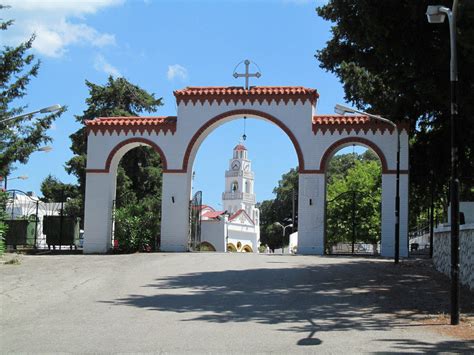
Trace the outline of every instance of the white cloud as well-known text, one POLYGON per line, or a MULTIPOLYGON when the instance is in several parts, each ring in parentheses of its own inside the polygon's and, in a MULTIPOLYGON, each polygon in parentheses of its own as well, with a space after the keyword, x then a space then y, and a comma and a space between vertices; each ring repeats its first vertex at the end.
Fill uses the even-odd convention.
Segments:
POLYGON ((108 62, 103 56, 103 55, 100 54, 95 57, 94 64, 94 68, 98 71, 104 72, 109 75, 111 75, 115 77, 119 77, 122 76, 119 70, 108 62))
POLYGON ((13 18, 16 22, 4 34, 5 43, 15 45, 31 36, 35 32, 37 37, 33 43, 33 48, 43 55, 53 57, 62 57, 66 52, 69 45, 88 45, 99 48, 115 44, 115 35, 106 33, 101 33, 85 23, 85 15, 95 13, 107 7, 122 4, 124 0, 3 0, 1 4, 10 5, 10 9, 3 11, 3 17, 7 19, 13 18))
POLYGON ((182 80, 186 80, 188 76, 188 73, 186 68, 178 64, 173 64, 175 65, 169 65, 168 67, 167 76, 169 80, 173 80, 176 78, 178 78, 182 80))

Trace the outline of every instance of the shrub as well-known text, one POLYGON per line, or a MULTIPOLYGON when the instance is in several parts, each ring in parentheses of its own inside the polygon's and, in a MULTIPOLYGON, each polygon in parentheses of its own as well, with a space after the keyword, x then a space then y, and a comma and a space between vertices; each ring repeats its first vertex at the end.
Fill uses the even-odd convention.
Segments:
POLYGON ((147 208, 145 203, 136 203, 138 204, 128 205, 117 209, 115 216, 115 238, 118 242, 118 249, 125 252, 148 251, 154 250, 157 245, 156 241, 159 235, 160 229, 159 219, 154 211, 152 211, 147 208))

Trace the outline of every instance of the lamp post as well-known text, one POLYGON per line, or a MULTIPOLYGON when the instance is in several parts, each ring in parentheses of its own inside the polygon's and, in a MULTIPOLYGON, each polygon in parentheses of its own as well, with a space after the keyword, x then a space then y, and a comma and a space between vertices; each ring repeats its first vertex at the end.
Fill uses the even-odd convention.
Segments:
POLYGON ((7 190, 7 184, 9 180, 13 180, 17 179, 24 180, 28 179, 28 176, 24 175, 23 176, 19 176, 7 179, 9 178, 6 176, 5 175, 4 184, 4 189, 7 190))
MULTIPOLYGON (((19 179, 24 180, 28 179, 28 176, 25 175, 12 178, 8 178, 8 173, 6 173, 4 179, 4 189, 7 190, 7 186, 8 180, 12 180, 19 179)), ((44 146, 37 149, 37 151, 49 153, 53 148, 51 146, 44 146)), ((0 180, 1 182, 1 178, 0 176, 0 180)))
POLYGON ((457 130, 458 118, 457 89, 458 75, 457 71, 456 32, 456 26, 457 10, 458 0, 453 0, 452 10, 446 7, 440 5, 428 6, 426 14, 429 23, 439 24, 444 22, 446 15, 448 20, 450 35, 450 66, 451 100, 451 133, 451 186, 450 193, 451 215, 451 325, 459 325, 459 311, 460 296, 459 273, 459 187, 458 164, 457 130))
MULTIPOLYGON (((285 226, 283 225, 279 222, 275 222, 274 225, 276 225, 282 228, 282 235, 284 239, 286 233, 286 229, 289 228, 293 227, 293 224, 291 223, 285 226)), ((284 250, 283 244, 282 242, 282 255, 283 253, 283 248, 284 250)))
POLYGON ((3 123, 8 121, 17 119, 25 117, 31 116, 38 113, 49 113, 57 111, 61 109, 62 108, 61 105, 57 104, 51 106, 34 111, 28 113, 15 116, 0 120, 0 123, 3 123))
POLYGON ((397 134, 397 142, 396 165, 396 186, 395 209, 395 241, 394 260, 395 264, 399 264, 400 238, 400 131, 395 123, 387 119, 380 116, 371 114, 341 105, 336 104, 335 108, 335 112, 342 115, 346 113, 355 113, 365 115, 370 118, 384 122, 392 126, 396 130, 397 134))
POLYGON ((228 251, 228 241, 229 237, 228 224, 229 226, 228 220, 230 216, 230 214, 226 209, 223 214, 224 218, 225 228, 225 250, 226 254, 228 251))

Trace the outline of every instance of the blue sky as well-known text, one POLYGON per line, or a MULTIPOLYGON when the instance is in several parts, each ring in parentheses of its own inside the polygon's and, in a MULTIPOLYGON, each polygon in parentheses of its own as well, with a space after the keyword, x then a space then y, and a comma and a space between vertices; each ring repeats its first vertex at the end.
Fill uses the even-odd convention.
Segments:
MULTIPOLYGON (((317 88, 320 95, 317 113, 332 113, 335 103, 343 103, 343 90, 337 78, 321 69, 314 55, 330 37, 330 24, 317 17, 315 7, 323 1, 290 0, 246 1, 196 1, 102 0, 69 1, 49 0, 3 0, 13 8, 2 13, 1 17, 16 19, 16 24, 2 34, 1 44, 17 44, 35 31, 34 52, 42 62, 38 78, 32 79, 27 96, 20 102, 36 109, 57 103, 68 106, 68 110, 55 124, 49 133, 53 139, 53 151, 48 153, 34 153, 27 165, 18 165, 12 176, 29 175, 29 180, 10 180, 9 187, 39 193, 41 181, 50 173, 65 182, 75 182, 75 178, 64 171, 64 164, 71 156, 69 135, 79 128, 73 116, 83 113, 88 92, 84 83, 86 79, 95 83, 104 84, 108 75, 121 76, 164 99, 165 104, 155 115, 177 115, 173 90, 189 86, 243 85, 243 81, 234 79, 231 74, 236 64, 246 58, 256 62, 262 71, 262 78, 252 81, 251 85, 298 85, 317 88)), ((257 200, 272 198, 272 191, 282 174, 297 165, 296 153, 287 136, 278 128, 262 121, 247 119, 247 144, 254 165, 257 200)), ((203 190, 204 201, 217 207, 224 187, 224 174, 232 149, 242 135, 243 120, 236 120, 218 128, 205 140, 198 153, 194 167, 196 174, 194 190, 203 190)))

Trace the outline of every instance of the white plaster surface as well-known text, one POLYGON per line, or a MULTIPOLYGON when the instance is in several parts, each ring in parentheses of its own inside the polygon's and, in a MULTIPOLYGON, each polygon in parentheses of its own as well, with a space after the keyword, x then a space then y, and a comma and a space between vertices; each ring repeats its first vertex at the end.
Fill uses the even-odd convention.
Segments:
MULTIPOLYGON (((325 181, 324 174, 320 172, 321 159, 327 149, 339 140, 350 137, 368 139, 380 148, 385 157, 389 170, 395 170, 396 144, 396 133, 352 131, 315 133, 312 130, 312 116, 316 108, 309 103, 278 103, 272 102, 236 103, 183 103, 178 104, 177 126, 175 134, 159 132, 127 134, 122 131, 113 134, 91 133, 88 137, 88 169, 105 169, 108 156, 117 145, 130 138, 140 138, 149 140, 160 147, 167 161, 167 169, 176 171, 163 174, 163 189, 161 249, 165 251, 187 251, 189 231, 189 202, 191 195, 191 171, 195 156, 203 140, 217 127, 242 115, 229 116, 213 124, 201 133, 191 150, 188 163, 183 167, 184 156, 193 136, 208 122, 218 115, 238 109, 258 110, 272 116, 291 131, 302 151, 302 162, 308 173, 300 174, 299 211, 299 240, 298 253, 307 254, 324 254, 324 225, 325 181), (175 173, 184 168, 183 172, 175 173)), ((85 252, 106 252, 110 246, 111 234, 111 210, 112 202, 115 197, 115 169, 121 157, 129 150, 143 143, 131 143, 121 148, 113 158, 109 174, 88 172, 86 190, 85 252)), ((382 179, 382 256, 393 256, 395 178, 395 174, 386 174, 382 179)), ((407 236, 408 206, 408 175, 401 175, 400 256, 408 255, 407 236)), ((401 132, 401 170, 408 170, 408 137, 405 131, 401 132)), ((250 117, 263 118, 256 116, 246 114, 250 117)))

